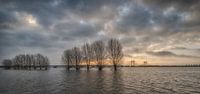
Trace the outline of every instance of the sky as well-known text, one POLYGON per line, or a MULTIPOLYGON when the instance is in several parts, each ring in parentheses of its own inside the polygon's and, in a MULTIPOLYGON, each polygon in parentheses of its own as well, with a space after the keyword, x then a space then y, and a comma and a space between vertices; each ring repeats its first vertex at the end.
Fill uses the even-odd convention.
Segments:
POLYGON ((106 43, 111 38, 117 38, 122 43, 124 55, 123 64, 129 64, 130 60, 134 59, 138 65, 143 63, 144 59, 148 61, 148 64, 169 65, 196 64, 200 64, 200 0, 0 0, 0 62, 4 59, 11 58, 18 54, 33 54, 40 53, 49 57, 51 64, 61 64, 61 56, 64 50, 69 49, 75 46, 79 47, 86 42, 91 43, 96 40, 102 40, 106 43))

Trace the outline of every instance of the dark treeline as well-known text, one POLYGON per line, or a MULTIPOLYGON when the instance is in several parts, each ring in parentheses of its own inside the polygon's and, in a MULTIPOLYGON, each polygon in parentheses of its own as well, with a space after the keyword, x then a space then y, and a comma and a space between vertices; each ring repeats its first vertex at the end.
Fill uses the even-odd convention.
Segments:
POLYGON ((99 68, 97 69, 102 70, 103 68, 103 66, 108 60, 111 61, 115 71, 116 69, 117 71, 117 66, 119 65, 121 58, 122 60, 123 55, 122 46, 120 42, 116 39, 110 39, 107 43, 107 45, 105 45, 103 41, 99 40, 100 41, 96 41, 90 44, 91 43, 87 43, 83 44, 83 46, 79 48, 80 47, 74 47, 70 49, 65 50, 63 53, 62 57, 62 61, 67 64, 67 68, 69 71, 71 67, 73 67, 77 70, 79 70, 81 64, 86 65, 88 71, 90 69, 91 63, 92 61, 94 66, 94 64, 99 68))
MULTIPOLYGON (((118 65, 119 67, 120 62, 123 57, 122 45, 121 44, 118 39, 110 39, 106 44, 102 41, 101 40, 97 41, 95 41, 92 43, 86 43, 84 44, 80 47, 74 47, 70 49, 65 50, 63 53, 62 57, 62 61, 67 65, 67 69, 70 70, 71 67, 75 68, 76 70, 80 70, 80 66, 82 65, 86 65, 87 70, 89 70, 91 66, 91 64, 97 66, 99 70, 102 70, 104 66, 108 64, 108 62, 111 62, 113 66, 114 70, 117 70, 118 65)), ((32 55, 28 54, 21 54, 16 56, 12 59, 6 59, 2 62, 5 68, 10 69, 8 68, 21 69, 47 69, 49 65, 49 61, 47 57, 40 54, 36 54, 32 55)))
POLYGON ((40 54, 31 55, 29 54, 21 54, 16 56, 12 59, 7 59, 3 60, 3 64, 6 69, 10 69, 11 67, 15 69, 47 69, 49 65, 49 61, 47 57, 40 54))

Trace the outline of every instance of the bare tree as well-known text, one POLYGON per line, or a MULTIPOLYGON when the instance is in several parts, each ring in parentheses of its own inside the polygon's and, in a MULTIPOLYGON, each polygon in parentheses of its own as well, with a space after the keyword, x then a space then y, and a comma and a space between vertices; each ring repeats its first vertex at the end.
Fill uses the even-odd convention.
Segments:
POLYGON ((12 60, 8 59, 4 59, 6 60, 2 60, 4 61, 2 62, 4 66, 5 69, 10 69, 12 66, 12 60))
POLYGON ((23 55, 20 54, 18 57, 19 62, 18 60, 19 68, 19 69, 23 69, 23 62, 24 64, 23 59, 23 55))
POLYGON ((21 54, 16 56, 15 57, 12 61, 13 61, 13 65, 16 70, 17 68, 20 69, 31 69, 31 67, 35 67, 33 68, 36 69, 36 67, 40 67, 40 69, 44 68, 47 69, 48 64, 49 66, 49 61, 47 57, 44 57, 44 56, 40 54, 32 55, 27 54, 25 55, 21 54))
POLYGON ((15 56, 15 58, 13 60, 13 64, 15 69, 19 69, 20 59, 19 61, 19 56, 15 56))
POLYGON ((97 62, 98 68, 100 70, 102 70, 103 66, 102 67, 103 63, 103 59, 105 58, 105 46, 103 42, 104 41, 95 41, 92 45, 92 50, 93 48, 95 58, 97 62))
POLYGON ((26 60, 27 64, 26 67, 29 69, 31 69, 31 57, 28 53, 26 56, 26 60))
POLYGON ((36 57, 37 57, 36 60, 38 65, 40 69, 44 68, 47 69, 49 62, 48 58, 40 54, 37 54, 36 57))
POLYGON ((49 65, 49 60, 47 56, 44 58, 45 62, 44 64, 46 65, 44 66, 46 70, 47 70, 47 69, 49 65))
POLYGON ((25 55, 23 54, 20 55, 20 59, 21 65, 20 63, 21 69, 24 69, 25 65, 25 55))
POLYGON ((35 70, 37 67, 37 59, 36 55, 32 55, 32 65, 35 70))
POLYGON ((93 56, 93 53, 91 45, 87 43, 85 43, 82 48, 83 56, 83 60, 86 62, 87 70, 89 70, 91 60, 93 56))
POLYGON ((81 58, 82 58, 80 48, 76 47, 72 48, 72 60, 75 64, 76 71, 77 70, 81 69, 80 68, 81 58))
POLYGON ((41 56, 38 52, 38 54, 36 54, 36 66, 40 68, 41 70, 41 56))
POLYGON ((70 49, 66 50, 65 50, 62 56, 62 61, 67 64, 67 69, 70 70, 70 64, 72 64, 72 55, 73 57, 72 50, 70 49))
POLYGON ((122 46, 120 42, 116 39, 110 39, 108 42, 108 52, 113 64, 114 70, 116 71, 117 70, 117 66, 122 58, 123 56, 122 46))

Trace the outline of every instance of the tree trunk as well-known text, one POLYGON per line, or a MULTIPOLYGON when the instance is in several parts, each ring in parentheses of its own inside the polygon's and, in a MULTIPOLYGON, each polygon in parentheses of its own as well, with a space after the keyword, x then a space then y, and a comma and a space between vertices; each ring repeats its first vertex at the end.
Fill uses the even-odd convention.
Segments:
POLYGON ((68 62, 67 66, 67 70, 70 70, 70 67, 68 62))
POLYGON ((76 70, 79 70, 79 67, 77 65, 76 70))
POLYGON ((102 69, 102 65, 99 65, 98 68, 100 72, 102 69))
POLYGON ((79 65, 76 63, 75 67, 77 71, 78 69, 79 71, 79 65))
POLYGON ((78 62, 76 57, 76 66, 75 64, 76 70, 79 70, 79 67, 78 62))
POLYGON ((70 70, 70 66, 68 64, 67 66, 67 70, 70 70))
POLYGON ((87 63, 87 71, 89 71, 89 65, 87 63))
POLYGON ((118 65, 114 64, 114 71, 117 71, 117 66, 118 65))

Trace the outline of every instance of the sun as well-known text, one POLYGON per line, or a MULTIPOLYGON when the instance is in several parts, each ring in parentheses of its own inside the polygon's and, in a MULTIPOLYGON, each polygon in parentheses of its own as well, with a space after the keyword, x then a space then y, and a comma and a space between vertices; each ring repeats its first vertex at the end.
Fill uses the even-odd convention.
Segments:
POLYGON ((32 15, 28 15, 26 18, 26 20, 28 24, 33 26, 37 26, 37 24, 36 17, 35 19, 32 15))
POLYGON ((36 24, 36 21, 32 19, 28 19, 28 23, 31 24, 36 24))

